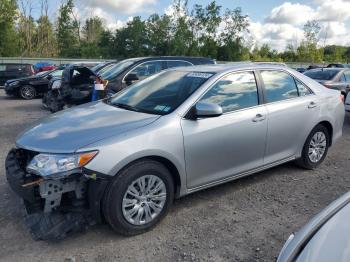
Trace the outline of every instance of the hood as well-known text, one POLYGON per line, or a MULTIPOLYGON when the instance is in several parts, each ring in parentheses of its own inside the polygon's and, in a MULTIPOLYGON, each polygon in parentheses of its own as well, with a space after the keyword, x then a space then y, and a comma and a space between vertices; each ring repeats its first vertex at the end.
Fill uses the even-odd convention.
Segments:
POLYGON ((344 262, 349 261, 350 253, 350 240, 349 236, 350 232, 350 225, 349 221, 350 213, 350 203, 344 207, 322 226, 320 230, 316 233, 308 243, 302 252, 297 261, 321 262, 334 261, 344 262))
POLYGON ((33 75, 31 76, 30 76, 19 78, 7 80, 7 83, 9 83, 17 81, 27 81, 38 80, 42 79, 42 77, 38 77, 38 76, 33 75))
POLYGON ((18 147, 38 152, 55 153, 71 153, 87 145, 109 137, 118 135, 127 131, 145 126, 157 120, 160 116, 136 112, 118 108, 108 105, 101 101, 98 101, 80 106, 54 114, 35 124, 18 136, 16 143, 18 147))

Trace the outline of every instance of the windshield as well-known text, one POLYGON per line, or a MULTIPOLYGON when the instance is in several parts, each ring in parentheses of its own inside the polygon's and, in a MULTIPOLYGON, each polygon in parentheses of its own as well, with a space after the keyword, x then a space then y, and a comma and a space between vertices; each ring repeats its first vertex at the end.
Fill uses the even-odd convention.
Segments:
POLYGON ((56 77, 61 77, 63 72, 63 70, 56 70, 51 73, 50 74, 51 76, 56 77))
POLYGON ((50 74, 52 71, 51 69, 50 71, 46 71, 40 72, 34 75, 37 76, 43 76, 43 77, 50 74))
POLYGON ((316 70, 306 71, 304 74, 309 77, 313 79, 320 80, 330 80, 334 78, 339 71, 340 70, 332 70, 326 69, 328 70, 316 70))
POLYGON ((127 68, 133 64, 135 63, 135 61, 125 60, 127 61, 122 61, 116 64, 115 64, 107 70, 101 73, 100 74, 101 78, 105 80, 110 80, 116 77, 127 68))
POLYGON ((116 63, 112 63, 112 64, 107 65, 101 69, 99 69, 97 73, 99 74, 97 75, 100 75, 107 71, 112 67, 115 65, 116 65, 116 63))
POLYGON ((212 73, 184 72, 185 71, 165 71, 150 77, 133 85, 121 92, 115 95, 106 101, 108 104, 123 108, 130 110, 160 115, 168 114, 175 110, 180 105, 196 90, 214 74, 212 73))
POLYGON ((106 63, 100 63, 96 65, 91 68, 91 71, 96 72, 106 65, 106 63))

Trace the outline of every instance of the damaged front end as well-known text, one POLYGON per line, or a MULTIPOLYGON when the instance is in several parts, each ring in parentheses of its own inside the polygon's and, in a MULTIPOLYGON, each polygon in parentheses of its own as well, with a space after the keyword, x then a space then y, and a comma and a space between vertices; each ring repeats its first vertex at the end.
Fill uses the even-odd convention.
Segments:
POLYGON ((98 177, 95 173, 83 169, 84 161, 87 162, 92 159, 91 152, 75 157, 54 159, 49 155, 41 154, 29 150, 21 149, 12 149, 9 153, 6 159, 6 174, 8 182, 13 190, 23 199, 26 213, 25 222, 29 228, 34 239, 39 240, 57 240, 65 238, 69 234, 82 231, 89 226, 101 221, 100 205, 104 190, 108 182, 105 178, 98 177), (56 173, 50 174, 50 170, 55 170, 56 173), (55 166, 56 162, 60 164, 55 166))

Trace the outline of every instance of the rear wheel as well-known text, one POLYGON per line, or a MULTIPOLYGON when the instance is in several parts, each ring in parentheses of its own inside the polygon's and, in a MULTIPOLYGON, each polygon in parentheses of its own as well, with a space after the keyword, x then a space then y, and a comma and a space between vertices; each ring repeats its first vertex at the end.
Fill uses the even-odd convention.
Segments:
POLYGON ((143 160, 132 165, 121 172, 111 184, 104 198, 103 205, 103 212, 106 220, 115 231, 124 235, 136 235, 147 231, 153 228, 168 212, 174 198, 174 184, 170 172, 165 166, 158 162, 151 160, 143 160))
POLYGON ((329 132, 325 126, 321 125, 317 125, 311 132, 308 137, 304 145, 301 158, 297 160, 298 165, 304 168, 309 169, 313 169, 319 166, 324 160, 327 154, 330 142, 329 132))
POLYGON ((19 93, 21 97, 22 98, 28 100, 32 99, 36 97, 36 91, 34 87, 29 85, 25 85, 20 88, 19 93))

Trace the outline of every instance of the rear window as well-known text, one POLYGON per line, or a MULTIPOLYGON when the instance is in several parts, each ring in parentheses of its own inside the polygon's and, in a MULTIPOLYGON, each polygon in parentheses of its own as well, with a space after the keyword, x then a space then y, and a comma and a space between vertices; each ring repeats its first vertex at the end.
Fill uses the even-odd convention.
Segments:
POLYGON ((308 71, 304 73, 307 76, 313 79, 320 80, 330 80, 334 78, 339 71, 340 70, 311 70, 313 71, 308 71))

